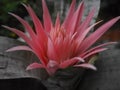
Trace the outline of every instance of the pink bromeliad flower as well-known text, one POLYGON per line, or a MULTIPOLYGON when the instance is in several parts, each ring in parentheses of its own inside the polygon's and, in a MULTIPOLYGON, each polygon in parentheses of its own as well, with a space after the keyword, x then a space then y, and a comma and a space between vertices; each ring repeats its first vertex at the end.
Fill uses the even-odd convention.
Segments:
POLYGON ((102 51, 108 49, 103 47, 110 44, 112 44, 115 42, 110 42, 99 45, 91 48, 92 45, 119 19, 120 19, 120 17, 117 17, 109 21, 100 27, 96 30, 92 34, 88 35, 89 31, 97 24, 101 22, 101 21, 96 23, 92 25, 89 25, 93 17, 95 9, 92 9, 84 21, 82 21, 82 17, 84 9, 84 2, 81 2, 77 9, 76 10, 75 3, 76 5, 76 0, 73 0, 68 12, 68 13, 62 24, 60 22, 59 13, 56 18, 55 24, 53 24, 47 7, 45 1, 46 0, 42 0, 43 14, 43 23, 41 23, 41 22, 34 12, 32 8, 28 5, 24 5, 29 14, 33 21, 35 28, 35 30, 24 20, 18 16, 12 13, 9 13, 13 16, 19 20, 23 25, 29 34, 30 35, 29 37, 19 30, 17 29, 6 26, 2 26, 9 30, 14 32, 19 36, 23 38, 24 40, 28 45, 29 46, 17 46, 12 48, 6 51, 25 50, 31 51, 36 54, 40 61, 40 63, 37 63, 35 62, 31 64, 27 67, 27 70, 31 69, 40 68, 45 68, 46 70, 49 74, 50 75, 54 74, 58 69, 64 69, 71 66, 75 67, 79 67, 90 68, 94 70, 96 70, 96 68, 94 65, 90 64, 88 58, 93 55, 102 51))

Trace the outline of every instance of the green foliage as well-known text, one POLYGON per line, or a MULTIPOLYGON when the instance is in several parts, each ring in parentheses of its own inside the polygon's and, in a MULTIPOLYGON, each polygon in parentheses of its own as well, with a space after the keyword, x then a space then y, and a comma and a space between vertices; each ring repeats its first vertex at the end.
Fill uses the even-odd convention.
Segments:
MULTIPOLYGON (((0 0, 0 25, 4 24, 7 25, 5 24, 10 25, 12 20, 15 21, 15 19, 11 19, 11 16, 6 13, 11 12, 19 12, 19 8, 17 7, 21 4, 19 3, 26 3, 29 1, 27 0, 0 0)), ((4 36, 13 37, 11 38, 16 38, 17 37, 14 33, 7 31, 5 31, 1 26, 0 29, 0 35, 4 36)))
POLYGON ((10 12, 11 12, 15 10, 18 4, 23 3, 21 2, 26 3, 28 1, 26 0, 0 0, 0 5, 1 5, 0 9, 1 7, 0 14, 0 19, 4 20, 3 21, 7 19, 8 15, 5 13, 10 12))

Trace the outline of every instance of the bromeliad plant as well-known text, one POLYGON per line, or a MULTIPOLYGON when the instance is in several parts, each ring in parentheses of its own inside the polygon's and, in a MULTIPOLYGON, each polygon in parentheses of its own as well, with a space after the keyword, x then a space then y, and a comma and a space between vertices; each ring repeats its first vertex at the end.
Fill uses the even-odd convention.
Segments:
POLYGON ((27 67, 27 70, 38 68, 45 68, 49 75, 53 75, 58 69, 64 69, 71 66, 76 67, 80 67, 89 68, 95 70, 96 70, 96 67, 94 65, 90 64, 88 58, 93 55, 102 51, 108 49, 103 47, 110 44, 112 44, 115 42, 110 42, 99 45, 91 48, 92 45, 109 29, 114 23, 120 19, 120 17, 117 17, 109 21, 100 27, 96 30, 92 34, 88 35, 89 31, 96 25, 102 21, 100 21, 92 25, 90 25, 90 23, 93 17, 95 9, 92 9, 84 21, 82 21, 82 17, 84 9, 84 2, 81 2, 77 9, 75 9, 76 0, 72 0, 72 3, 69 10, 67 15, 62 24, 60 22, 59 14, 58 14, 56 19, 55 24, 53 24, 47 7, 45 1, 46 0, 42 0, 43 14, 43 23, 41 22, 34 12, 32 8, 28 5, 24 5, 24 6, 28 12, 32 19, 35 27, 34 31, 29 24, 23 19, 16 15, 12 13, 9 13, 13 16, 19 20, 23 25, 30 36, 29 37, 19 30, 17 29, 6 26, 2 26, 7 29, 8 29, 13 32, 14 32, 19 36, 23 38, 28 45, 29 46, 17 46, 7 50, 8 51, 24 50, 31 51, 36 54, 40 61, 40 63, 37 63, 35 62, 31 64, 27 67))

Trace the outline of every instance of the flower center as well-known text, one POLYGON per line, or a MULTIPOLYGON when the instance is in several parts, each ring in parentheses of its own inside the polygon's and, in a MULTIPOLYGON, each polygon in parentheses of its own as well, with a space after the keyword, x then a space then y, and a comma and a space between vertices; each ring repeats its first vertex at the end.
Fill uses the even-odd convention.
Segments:
POLYGON ((76 45, 77 45, 76 41, 74 37, 76 34, 76 33, 72 35, 72 34, 65 32, 67 31, 63 28, 59 28, 51 30, 50 35, 51 38, 56 51, 57 56, 59 60, 57 60, 61 62, 67 59, 73 58, 75 55, 74 55, 76 51, 76 45))

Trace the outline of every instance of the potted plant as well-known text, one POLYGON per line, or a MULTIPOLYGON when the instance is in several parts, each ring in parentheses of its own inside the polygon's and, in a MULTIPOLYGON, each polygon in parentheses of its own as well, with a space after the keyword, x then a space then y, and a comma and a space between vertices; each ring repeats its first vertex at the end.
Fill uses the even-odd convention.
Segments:
MULTIPOLYGON (((109 42, 93 47, 92 46, 110 27, 120 19, 120 17, 118 17, 114 18, 103 25, 90 34, 90 30, 95 26, 101 22, 102 21, 97 22, 94 24, 90 25, 90 23, 93 17, 95 11, 94 7, 88 15, 85 20, 82 21, 82 17, 84 9, 84 1, 81 2, 77 9, 75 7, 76 0, 73 0, 69 9, 68 13, 66 17, 62 23, 60 21, 59 12, 57 15, 56 20, 54 25, 52 21, 48 10, 48 9, 46 5, 45 0, 42 0, 43 14, 43 23, 41 22, 34 12, 34 10, 28 5, 22 5, 25 7, 33 21, 34 25, 34 30, 29 24, 29 23, 20 17, 12 13, 8 13, 18 19, 22 24, 25 28, 25 29, 29 34, 29 36, 25 35, 24 33, 17 29, 13 28, 3 25, 3 27, 11 31, 16 33, 19 36, 24 39, 24 40, 28 45, 29 46, 22 45, 14 47, 11 48, 6 51, 9 52, 9 51, 24 50, 31 51, 39 58, 40 62, 35 62, 31 64, 27 67, 27 71, 28 70, 39 68, 44 68, 47 73, 49 77, 44 82, 54 79, 53 82, 56 78, 58 75, 58 79, 61 72, 64 78, 64 72, 67 78, 72 73, 73 78, 74 78, 79 75, 81 77, 82 74, 80 74, 79 69, 79 67, 82 72, 85 70, 81 68, 88 68, 93 70, 97 70, 97 68, 91 63, 91 56, 108 49, 103 46, 108 46, 106 45, 117 43, 115 42, 109 42), (53 79, 49 79, 50 76, 53 79), (70 73, 68 74, 68 76, 66 72, 70 73)), ((64 84, 62 87, 62 83, 60 83, 57 85, 64 88, 64 84)), ((73 87, 72 89, 69 88, 64 90, 73 90, 73 87)), ((73 85, 75 85, 73 83, 66 86, 70 87, 68 86, 73 85)), ((75 81, 77 84, 76 80, 78 80, 78 77, 75 81)), ((56 80, 59 81, 60 79, 56 80)))

